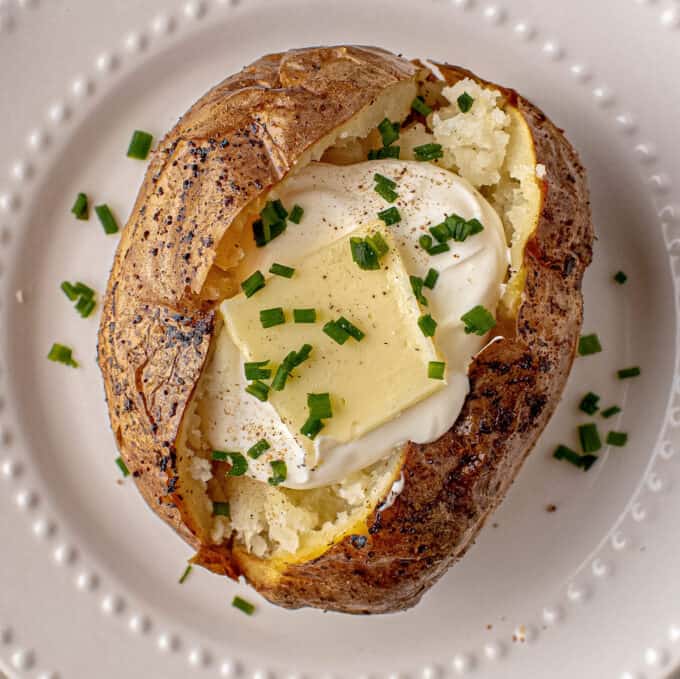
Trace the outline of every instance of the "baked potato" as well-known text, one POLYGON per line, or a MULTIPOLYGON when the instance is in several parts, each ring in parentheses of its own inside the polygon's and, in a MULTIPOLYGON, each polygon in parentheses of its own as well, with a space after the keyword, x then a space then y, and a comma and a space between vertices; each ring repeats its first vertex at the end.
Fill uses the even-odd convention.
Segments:
POLYGON ((376 47, 337 46, 293 50, 263 57, 210 90, 179 121, 156 148, 116 254, 103 307, 98 350, 113 431, 122 456, 147 504, 197 551, 192 562, 232 578, 242 576, 269 601, 290 608, 309 606, 349 613, 386 613, 412 607, 446 570, 464 554, 509 487, 558 403, 570 369, 582 322, 581 279, 590 261, 593 235, 585 173, 572 146, 544 113, 514 91, 489 82, 460 67, 406 60, 376 47), (377 131, 383 121, 396 121, 391 130, 401 137, 401 157, 428 164, 421 148, 436 148, 433 171, 460 174, 468 191, 498 214, 508 256, 493 313, 497 325, 466 364, 466 387, 451 426, 434 440, 395 446, 388 455, 351 472, 352 494, 342 479, 307 489, 240 475, 233 453, 213 456, 205 428, 205 403, 218 370, 219 338, 226 336, 224 304, 241 294, 242 265, 257 249, 258 216, 273 205, 272 199, 311 165, 349 168, 396 145, 377 131), (477 111, 478 126, 456 127, 450 121, 485 96, 490 104, 477 111))

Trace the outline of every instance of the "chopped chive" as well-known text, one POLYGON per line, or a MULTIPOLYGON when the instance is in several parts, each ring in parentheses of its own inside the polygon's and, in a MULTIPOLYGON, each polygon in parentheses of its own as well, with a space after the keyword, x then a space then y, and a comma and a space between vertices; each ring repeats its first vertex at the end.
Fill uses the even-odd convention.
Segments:
POLYGON ((421 161, 429 161, 441 158, 443 155, 442 145, 435 143, 428 143, 415 147, 413 149, 416 160, 421 161))
POLYGON ((71 283, 67 281, 63 281, 60 286, 60 288, 71 301, 76 301, 79 297, 79 295, 75 288, 71 283))
POLYGON ((89 206, 88 199, 86 194, 81 192, 82 193, 78 193, 77 197, 71 209, 71 211, 77 219, 82 220, 89 220, 89 206))
POLYGON ((599 409, 599 405, 600 397, 592 392, 588 392, 582 399, 579 405, 579 409, 587 414, 592 415, 599 409))
POLYGON ((287 225, 286 221, 288 213, 279 199, 272 201, 268 201, 260 213, 260 218, 253 223, 253 235, 257 246, 262 247, 285 231, 287 225))
POLYGON ((426 297, 422 293, 424 282, 422 278, 415 276, 411 275, 409 277, 412 290, 417 300, 420 304, 424 306, 428 306, 428 301, 426 297))
POLYGON ((465 333, 469 334, 473 333, 480 336, 487 334, 496 324, 496 322, 492 314, 482 305, 477 305, 469 311, 461 316, 461 320, 465 323, 465 333))
POLYGON ((400 146, 390 145, 392 146, 369 150, 368 155, 368 160, 384 159, 388 158, 399 159, 400 155, 400 146))
POLYGON ((357 341, 361 341, 365 337, 365 333, 343 316, 341 316, 335 323, 336 325, 350 336, 357 341))
POLYGON ((309 393, 307 396, 307 403, 309 411, 309 418, 318 420, 332 418, 332 408, 329 393, 321 393, 317 394, 313 393, 309 393))
POLYGON ((447 243, 440 243, 431 247, 427 250, 428 254, 432 256, 446 252, 450 250, 450 249, 447 243))
POLYGON ((189 564, 184 571, 179 580, 179 584, 184 584, 184 583, 191 572, 192 570, 192 566, 193 565, 189 564))
POLYGON ((598 430, 596 425, 592 423, 580 425, 578 429, 579 437, 583 453, 592 453, 598 451, 602 446, 598 430))
POLYGON ((391 207, 379 212, 378 213, 378 218, 382 220, 387 226, 393 225, 401 221, 401 215, 396 207, 391 207))
POLYGON ((389 251, 389 247, 387 243, 383 237, 379 232, 376 232, 366 237, 366 240, 372 247, 376 252, 379 258, 385 255, 389 251))
POLYGON ((426 234, 420 236, 418 241, 421 248, 429 252, 432 246, 433 242, 432 237, 426 234))
POLYGON ((367 240, 356 237, 350 237, 350 246, 353 261, 362 269, 367 270, 376 270, 380 268, 378 253, 367 240))
POLYGON ((437 270, 430 268, 427 273, 423 283, 426 288, 430 289, 434 289, 435 286, 439 277, 439 273, 437 270))
POLYGON ((282 307, 278 307, 276 308, 264 309, 259 312, 260 321, 263 328, 270 328, 285 323, 285 315, 282 307))
POLYGON ((451 235, 448 228, 447 224, 444 222, 429 228, 430 232, 439 243, 444 243, 451 238, 451 235))
POLYGON ((232 602, 232 606, 240 610, 244 613, 248 615, 252 615, 255 610, 255 606, 251 603, 235 595, 232 602))
POLYGON ((601 352, 602 348, 597 334, 591 334, 589 335, 584 335, 579 338, 578 349, 579 355, 584 356, 601 352))
POLYGON ((78 311, 82 318, 86 318, 90 316, 96 305, 96 301, 94 299, 83 297, 81 297, 75 306, 76 310, 78 311))
POLYGON ((231 462, 231 468, 228 473, 229 476, 240 476, 244 474, 248 467, 247 459, 239 452, 212 450, 212 461, 231 462))
POLYGON ((618 271, 614 276, 614 279, 617 283, 622 285, 622 284, 626 283, 627 279, 627 275, 622 271, 618 271))
POLYGON ((607 418, 609 418, 621 412, 621 408, 617 406, 611 406, 601 412, 602 417, 607 418))
POLYGON ((623 432, 609 431, 606 440, 606 444, 613 445, 619 447, 625 446, 627 442, 628 438, 628 434, 623 432))
POLYGON ((269 364, 268 359, 263 361, 255 362, 244 362, 244 370, 245 378, 249 380, 256 380, 267 379, 271 377, 272 369, 263 367, 269 364))
POLYGON ((446 362, 430 361, 428 364, 428 378, 434 379, 443 380, 444 378, 446 367, 446 362))
POLYGON ((563 445, 559 445, 552 456, 559 460, 567 461, 576 466, 583 469, 584 471, 588 471, 597 460, 597 456, 593 455, 580 455, 574 451, 563 445))
POLYGON ((78 362, 73 357, 71 348, 58 343, 54 343, 51 348, 47 356, 49 360, 60 363, 75 368, 79 366, 78 362))
POLYGON ((259 270, 256 271, 241 283, 241 287, 246 297, 250 297, 265 286, 265 280, 263 275, 259 270))
POLYGON ((291 210, 288 220, 296 224, 299 224, 304 214, 304 210, 299 204, 295 204, 291 210))
POLYGON ((286 480, 287 476, 287 467, 285 461, 281 460, 274 460, 269 462, 272 470, 272 476, 268 478, 268 483, 273 486, 279 485, 286 480))
POLYGON ((116 220, 108 205, 104 204, 95 206, 95 212, 101 223, 106 234, 109 235, 117 233, 119 230, 116 220))
POLYGON ((291 364, 292 367, 296 367, 300 365, 309 358, 313 347, 309 344, 305 344, 297 351, 292 359, 291 364))
POLYGON ((255 380, 245 388, 245 391, 255 397, 259 400, 263 402, 267 401, 268 398, 269 386, 259 380, 255 380))
POLYGON ((130 475, 129 469, 121 457, 115 458, 115 462, 124 478, 130 475))
POLYGON ((228 502, 218 502, 216 500, 213 504, 213 516, 221 516, 230 517, 230 506, 228 502))
POLYGON ((622 369, 617 371, 617 375, 619 379, 626 379, 636 377, 640 375, 641 371, 639 367, 635 366, 630 368, 622 369))
POLYGON ((250 458, 254 459, 258 459, 262 454, 271 448, 269 442, 265 439, 261 439, 247 450, 247 454, 250 458))
POLYGON ((301 428, 299 432, 311 440, 313 440, 323 428, 324 424, 318 419, 314 419, 310 417, 305 422, 301 428))
POLYGON ((351 335, 335 321, 330 321, 323 326, 322 331, 339 345, 343 345, 351 335))
POLYGON ((378 129, 380 133, 384 147, 388 147, 399 138, 400 126, 399 122, 391 122, 385 117, 378 126, 378 129))
POLYGON ((484 230, 484 228, 477 218, 473 218, 462 223, 458 222, 456 225, 455 231, 453 234, 453 239, 459 242, 465 241, 468 237, 476 234, 484 230))
POLYGON ((308 344, 304 344, 299 351, 292 351, 287 355, 279 366, 272 382, 272 388, 277 391, 283 390, 288 377, 294 368, 302 364, 309 356, 312 350, 312 346, 308 344))
POLYGON ((426 314, 421 316, 418 320, 418 324, 424 336, 429 337, 434 336, 436 330, 437 324, 430 314, 426 314))
POLYGON ((95 291, 91 288, 85 284, 81 282, 77 282, 72 286, 77 295, 88 299, 92 299, 95 295, 95 291))
POLYGON ((269 269, 269 273, 283 277, 290 278, 294 275, 295 269, 278 263, 273 263, 269 269))
POLYGON ((316 323, 316 310, 312 308, 306 308, 304 309, 293 309, 293 318, 295 323, 316 323))
POLYGON ((127 152, 127 156, 136 159, 145 160, 147 157, 152 144, 153 136, 149 133, 144 131, 136 130, 133 133, 127 152))
POLYGON ((284 360, 278 367, 271 385, 272 389, 276 391, 280 391, 284 388, 291 369, 289 364, 284 360))
POLYGON ((461 112, 466 113, 470 110, 473 104, 474 100, 466 91, 457 98, 457 103, 459 108, 461 112))
POLYGON ((376 183, 377 184, 386 186, 391 189, 395 189, 397 185, 395 181, 379 173, 375 173, 373 178, 376 183))
POLYGON ((432 112, 432 109, 425 103, 423 97, 418 96, 412 101, 411 107, 414 111, 426 117, 432 112))
POLYGON ((393 203, 398 197, 398 195, 393 189, 386 185, 382 184, 376 184, 373 190, 377 193, 385 200, 389 203, 393 203))

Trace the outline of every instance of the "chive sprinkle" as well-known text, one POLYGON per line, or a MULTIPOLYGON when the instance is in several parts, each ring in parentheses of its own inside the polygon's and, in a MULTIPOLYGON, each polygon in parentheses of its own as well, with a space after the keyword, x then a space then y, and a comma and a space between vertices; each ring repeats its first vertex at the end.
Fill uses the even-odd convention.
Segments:
POLYGON ((606 440, 607 444, 619 447, 622 447, 626 445, 628 438, 628 434, 623 432, 609 431, 606 440))
POLYGON ((294 275, 295 269, 278 263, 273 263, 268 272, 285 278, 290 278, 294 275))
POLYGON ((183 573, 179 579, 179 584, 184 584, 184 583, 188 577, 192 570, 192 566, 190 563, 186 568, 183 573))
POLYGON ((377 183, 374 188, 374 191, 377 193, 385 200, 389 203, 393 203, 398 197, 398 195, 393 189, 388 186, 383 184, 377 183))
POLYGON ((281 460, 274 460, 269 462, 272 470, 272 476, 268 478, 268 483, 273 486, 279 485, 286 480, 287 476, 287 467, 285 461, 281 460))
POLYGON ((457 103, 459 108, 461 112, 466 113, 470 110, 473 104, 474 100, 466 91, 457 98, 457 103))
POLYGON ((385 117, 378 126, 378 129, 380 133, 384 147, 388 147, 399 138, 400 128, 399 122, 391 122, 385 117))
POLYGON ((77 194, 77 197, 71 209, 71 211, 77 219, 82 220, 89 220, 89 206, 88 199, 86 194, 81 192, 77 194))
POLYGON ((143 160, 147 158, 150 148, 151 148, 153 136, 149 133, 144 131, 134 130, 127 152, 127 157, 143 160))
POLYGON ((109 235, 117 233, 119 228, 115 218, 108 205, 102 204, 95 207, 95 212, 101 223, 106 234, 109 235))
POLYGON ((427 251, 432 247, 433 242, 432 237, 426 234, 420 236, 418 241, 421 248, 427 251))
POLYGON ((268 397, 269 390, 269 386, 259 380, 255 380, 245 388, 245 391, 255 397, 259 400, 263 402, 267 401, 268 397))
POLYGON ((309 411, 309 417, 312 419, 318 419, 318 420, 331 418, 333 416, 331 403, 329 393, 309 393, 307 396, 307 403, 309 411))
POLYGON ((433 143, 428 143, 415 147, 413 149, 416 160, 421 161, 432 161, 443 157, 443 150, 441 144, 433 143))
POLYGON ((316 310, 312 308, 306 308, 304 309, 293 309, 293 318, 295 323, 316 323, 316 310))
POLYGON ((414 111, 425 117, 427 117, 433 110, 427 105, 422 97, 418 96, 412 101, 411 107, 414 111))
POLYGON ((440 243, 434 246, 433 246, 427 250, 428 254, 432 256, 446 252, 450 250, 450 249, 447 243, 440 243))
POLYGON ((285 316, 283 308, 279 307, 266 309, 259 311, 260 322, 263 328, 270 328, 285 323, 285 316))
POLYGON ((437 324, 430 314, 426 314, 421 316, 418 320, 418 324, 424 336, 429 337, 434 336, 436 330, 437 324))
POLYGON ((254 459, 258 459, 262 454, 271 448, 269 442, 265 439, 261 439, 247 450, 247 454, 250 458, 254 459))
POLYGON ((579 338, 578 349, 579 355, 583 356, 590 355, 601 352, 602 348, 598 336, 594 333, 589 335, 584 335, 579 338))
POLYGON ((378 253, 370 242, 365 239, 354 237, 350 237, 350 248, 353 261, 363 270, 378 270, 380 267, 378 253))
POLYGON ((385 255, 389 251, 389 247, 387 243, 383 237, 379 232, 376 232, 366 237, 366 240, 369 244, 376 252, 379 258, 385 255))
POLYGON ((480 336, 487 334, 496 324, 496 322, 492 314, 482 305, 477 305, 461 316, 461 320, 465 323, 465 333, 469 334, 473 333, 480 336))
POLYGON ((75 288, 71 283, 67 281, 63 281, 60 286, 60 288, 71 301, 76 301, 79 297, 79 295, 75 288))
POLYGON ((365 337, 365 333, 343 316, 341 316, 335 323, 336 325, 350 336, 357 341, 361 341, 365 337))
POLYGON ((115 458, 115 462, 124 478, 130 475, 129 469, 121 457, 115 458))
POLYGON ((430 289, 434 289, 435 286, 439 277, 439 272, 434 269, 430 268, 427 273, 423 283, 426 288, 430 289))
POLYGON ((322 329, 324 333, 339 345, 343 345, 351 335, 335 321, 330 321, 324 325, 322 329))
POLYGON ((230 506, 228 502, 218 502, 216 500, 213 504, 213 516, 221 516, 230 517, 230 506))
POLYGON ((232 603, 232 606, 238 609, 244 613, 248 615, 252 615, 255 610, 255 606, 251 603, 245 600, 238 596, 234 596, 232 603))
POLYGON ((598 451, 602 446, 598 430, 596 425, 592 423, 580 425, 578 429, 581 446, 584 453, 592 453, 598 451))
POLYGON ((272 201, 268 201, 260 213, 260 218, 253 223, 253 234, 257 247, 263 247, 286 230, 288 213, 279 199, 272 201))
POLYGON ((241 453, 232 451, 222 451, 214 450, 212 453, 212 459, 216 461, 231 462, 231 468, 226 475, 230 476, 241 476, 247 471, 248 465, 246 458, 241 453))
POLYGON ((424 282, 422 278, 415 276, 411 275, 409 277, 412 290, 417 300, 420 304, 424 306, 428 306, 428 301, 426 297, 422 293, 424 282))
POLYGON ((602 417, 607 418, 609 418, 621 412, 621 408, 617 406, 611 406, 601 412, 602 417))
POLYGON ((619 379, 626 379, 636 377, 640 375, 641 371, 638 366, 634 366, 629 368, 623 369, 617 371, 617 375, 619 379))
POLYGON ((228 453, 224 451, 213 450, 211 454, 211 459, 214 461, 228 461, 228 453))
POLYGON ((288 220, 296 224, 299 224, 304 214, 304 210, 299 204, 295 204, 291 210, 288 220))
POLYGON ((400 222, 402 218, 397 208, 393 206, 382 211, 378 212, 378 218, 382 220, 387 226, 390 226, 400 222))
POLYGON ((49 360, 60 363, 75 368, 79 366, 78 362, 73 357, 71 348, 58 343, 54 343, 51 348, 47 356, 49 360))
POLYGON ((444 378, 446 367, 446 362, 430 361, 428 364, 428 378, 434 379, 443 380, 444 378))
POLYGON ((391 145, 391 146, 378 149, 373 149, 369 150, 368 155, 368 160, 386 159, 387 158, 399 159, 400 155, 400 146, 395 145, 391 145))
POLYGON ((247 380, 256 380, 267 379, 271 377, 272 368, 265 368, 269 363, 268 359, 263 361, 255 362, 244 362, 244 373, 247 380))
POLYGON ((559 445, 553 454, 553 457, 559 460, 563 460, 569 462, 575 466, 581 468, 585 471, 588 471, 597 460, 597 456, 593 455, 580 455, 574 451, 563 445, 559 445))
POLYGON ((90 316, 96 305, 95 299, 85 297, 81 297, 76 304, 75 308, 79 313, 81 317, 86 318, 90 316))
POLYGON ((614 276, 613 279, 614 277, 615 282, 622 285, 626 283, 627 279, 627 275, 622 271, 618 271, 614 276))
POLYGON ((588 392, 582 399, 579 405, 579 409, 587 414, 592 415, 596 413, 599 408, 600 397, 592 392, 588 392))
POLYGON ((395 181, 379 173, 375 173, 373 178, 376 184, 380 184, 386 186, 391 189, 395 189, 397 185, 395 181))
POLYGON ((318 419, 314 419, 310 417, 305 422, 301 428, 299 432, 311 440, 313 440, 323 428, 324 424, 318 419))
POLYGON ((292 351, 287 355, 279 366, 272 382, 272 388, 277 391, 283 390, 288 377, 294 368, 302 364, 309 356, 312 350, 312 346, 308 344, 304 344, 299 351, 292 351))
POLYGON ((246 297, 249 298, 265 286, 265 280, 263 275, 259 270, 256 271, 241 283, 241 287, 246 297))

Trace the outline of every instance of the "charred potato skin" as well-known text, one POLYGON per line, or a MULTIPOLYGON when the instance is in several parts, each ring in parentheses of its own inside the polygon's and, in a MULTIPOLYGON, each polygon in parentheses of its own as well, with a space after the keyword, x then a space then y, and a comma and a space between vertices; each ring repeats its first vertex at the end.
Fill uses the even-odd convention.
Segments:
MULTIPOLYGON (((200 300, 199 291, 215 255, 216 243, 242 208, 281 179, 309 144, 355 113, 373 95, 395 79, 414 76, 406 62, 381 51, 356 48, 321 48, 265 57, 215 88, 196 104, 161 143, 150 166, 114 261, 99 337, 99 361, 103 373, 112 424, 122 454, 148 504, 198 551, 195 561, 216 572, 234 577, 246 569, 248 557, 230 547, 203 545, 183 508, 182 488, 177 479, 175 445, 183 416, 204 365, 214 327, 214 309, 200 300), (352 59, 358 72, 368 62, 368 72, 340 91, 333 84, 333 60, 352 59), (251 111, 280 111, 283 97, 289 97, 279 118, 253 122, 251 111), (219 178, 226 168, 239 180, 236 187, 219 178), (192 205, 209 205, 208 212, 188 215, 192 205), (222 146, 224 137, 241 145, 222 146), (290 139, 285 134, 289 126, 297 128, 290 139), (151 250, 165 248, 161 260, 151 250), (343 110, 332 108, 342 96, 343 110), (219 179, 223 190, 213 189, 219 179)), ((368 535, 346 537, 313 561, 288 566, 274 581, 251 579, 251 584, 273 603, 292 608, 311 606, 351 613, 383 613, 408 609, 466 550, 490 513, 498 505, 556 406, 569 372, 582 322, 581 280, 590 261, 593 236, 585 174, 571 145, 542 112, 513 91, 495 85, 524 116, 533 134, 537 161, 546 167, 543 202, 539 223, 525 250, 526 281, 524 299, 513 327, 476 357, 470 368, 470 394, 453 428, 431 445, 408 445, 403 467, 404 489, 391 507, 370 516, 368 535)), ((451 84, 463 77, 480 78, 462 69, 439 64, 443 77, 451 84)))
MULTIPOLYGON (((203 543, 187 507, 177 471, 178 453, 176 446, 183 418, 207 358, 215 324, 214 305, 201 300, 200 293, 223 235, 242 209, 282 179, 312 144, 355 115, 388 86, 415 78, 416 66, 379 48, 341 46, 297 50, 265 56, 215 87, 199 100, 163 139, 153 155, 129 219, 123 230, 110 275, 98 334, 98 361, 102 373, 111 425, 122 456, 147 504, 197 550, 203 543)), ((230 558, 219 554, 220 571, 238 574, 230 558)))
POLYGON ((268 600, 285 607, 313 606, 348 613, 388 613, 410 608, 465 553, 487 518, 499 504, 556 407, 571 368, 582 323, 582 278, 592 256, 593 230, 585 172, 573 148, 560 131, 538 108, 512 90, 483 81, 467 70, 440 64, 436 65, 450 85, 466 76, 498 88, 524 116, 533 136, 537 163, 544 164, 543 202, 537 227, 525 250, 524 261, 527 271, 524 298, 514 326, 506 338, 490 344, 470 365, 470 392, 453 429, 437 441, 426 445, 409 444, 403 468, 405 487, 390 508, 372 513, 367 540, 348 537, 311 562, 288 566, 274 586, 256 586, 268 600))

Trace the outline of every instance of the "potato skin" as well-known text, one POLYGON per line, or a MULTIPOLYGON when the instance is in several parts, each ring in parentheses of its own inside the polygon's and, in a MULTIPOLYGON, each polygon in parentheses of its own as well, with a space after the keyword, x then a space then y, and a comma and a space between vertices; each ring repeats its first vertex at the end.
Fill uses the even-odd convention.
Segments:
MULTIPOLYGON (((506 328, 506 338, 489 345, 470 366, 470 393, 453 428, 438 441, 425 445, 408 444, 403 467, 405 488, 390 508, 373 513, 367 538, 347 537, 313 561, 287 567, 274 581, 258 576, 248 566, 248 558, 226 547, 204 546, 186 508, 176 474, 176 442, 183 415, 204 364, 213 331, 214 309, 198 297, 215 254, 215 245, 243 206, 279 181, 309 145, 347 119, 387 85, 413 75, 416 67, 381 50, 349 47, 302 50, 265 57, 218 86, 195 105, 161 143, 153 159, 118 250, 111 275, 100 329, 99 354, 113 429, 124 458, 148 504, 199 551, 195 562, 233 577, 246 569, 252 585, 273 603, 292 608, 312 606, 350 613, 384 613, 409 608, 466 550, 490 513, 499 504, 558 402, 573 360, 582 319, 581 280, 590 261, 593 235, 585 173, 572 146, 542 112, 511 90, 500 88, 524 116, 533 135, 537 161, 546 167, 543 203, 538 226, 525 251, 526 281, 524 299, 513 327, 506 328)), ((438 65, 447 82, 476 75, 454 67, 438 65)))

